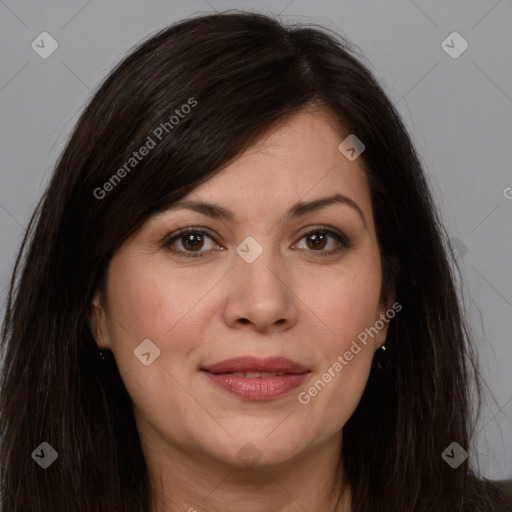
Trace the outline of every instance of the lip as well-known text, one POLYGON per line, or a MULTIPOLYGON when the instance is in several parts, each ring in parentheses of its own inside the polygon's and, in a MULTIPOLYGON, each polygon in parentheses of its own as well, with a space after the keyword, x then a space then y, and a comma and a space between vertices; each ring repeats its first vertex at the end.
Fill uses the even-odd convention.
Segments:
POLYGON ((209 366, 202 367, 201 369, 215 374, 235 372, 274 372, 296 374, 303 374, 310 371, 309 369, 294 361, 284 357, 275 357, 259 358, 252 356, 240 356, 224 360, 209 366))
POLYGON ((286 358, 280 357, 258 358, 251 356, 242 356, 225 360, 200 369, 216 386, 240 398, 255 401, 268 400, 277 398, 289 392, 297 387, 308 377, 310 370, 296 362, 286 358), (285 373, 285 375, 272 377, 255 377, 251 378, 234 375, 229 372, 260 372, 285 373))

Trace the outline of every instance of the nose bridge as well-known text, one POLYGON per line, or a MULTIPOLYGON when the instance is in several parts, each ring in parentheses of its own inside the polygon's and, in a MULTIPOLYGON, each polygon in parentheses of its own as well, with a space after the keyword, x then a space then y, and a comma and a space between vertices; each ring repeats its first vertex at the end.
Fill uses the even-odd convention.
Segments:
POLYGON ((293 299, 294 295, 290 292, 289 287, 286 283, 286 270, 280 257, 279 251, 274 248, 271 237, 261 237, 257 240, 252 237, 247 237, 237 247, 233 265, 231 294, 228 298, 228 321, 232 323, 242 320, 251 322, 259 329, 266 329, 277 322, 281 324, 284 320, 295 321, 296 314, 293 299))
POLYGON ((272 238, 260 236, 257 241, 255 237, 247 236, 236 248, 237 256, 235 262, 237 278, 241 280, 241 285, 245 282, 251 285, 251 289, 259 293, 270 292, 273 294, 277 294, 281 292, 285 284, 278 277, 281 272, 283 278, 285 271, 279 256, 279 252, 273 245, 272 238))

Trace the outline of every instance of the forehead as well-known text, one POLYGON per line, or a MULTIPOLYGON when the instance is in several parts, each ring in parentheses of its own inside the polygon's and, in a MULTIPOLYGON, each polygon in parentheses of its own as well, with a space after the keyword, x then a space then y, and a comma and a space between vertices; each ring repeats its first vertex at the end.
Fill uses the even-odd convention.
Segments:
POLYGON ((198 187, 185 198, 222 204, 235 212, 251 211, 251 215, 255 214, 264 215, 270 211, 296 203, 338 193, 346 196, 358 203, 361 209, 371 211, 370 194, 361 158, 350 162, 337 147, 349 134, 329 111, 317 109, 312 111, 298 113, 279 124, 266 134, 256 143, 245 151, 218 173, 198 187))

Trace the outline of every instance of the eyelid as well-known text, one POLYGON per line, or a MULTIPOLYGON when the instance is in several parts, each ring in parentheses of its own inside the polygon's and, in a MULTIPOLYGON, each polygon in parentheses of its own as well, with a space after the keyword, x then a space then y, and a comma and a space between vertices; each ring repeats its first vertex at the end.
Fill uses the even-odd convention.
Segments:
POLYGON ((308 234, 315 232, 324 232, 335 236, 335 238, 340 238, 342 242, 348 246, 350 246, 351 242, 347 235, 338 229, 331 226, 325 225, 318 225, 308 226, 300 235, 296 235, 301 238, 308 234))
POLYGON ((167 235, 163 239, 163 243, 166 244, 170 243, 179 237, 187 234, 191 232, 193 233, 206 234, 212 238, 216 235, 212 235, 210 230, 208 228, 196 226, 190 226, 188 227, 184 227, 177 230, 167 235))

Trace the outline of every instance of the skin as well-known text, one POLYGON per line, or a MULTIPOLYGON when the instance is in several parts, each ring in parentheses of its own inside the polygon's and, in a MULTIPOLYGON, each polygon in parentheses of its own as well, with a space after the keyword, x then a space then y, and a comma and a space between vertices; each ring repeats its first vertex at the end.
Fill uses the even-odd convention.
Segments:
POLYGON ((335 506, 344 478, 340 463, 342 430, 360 400, 369 375, 373 353, 385 342, 387 323, 320 392, 305 405, 298 402, 297 393, 308 390, 366 328, 373 325, 393 302, 381 297, 381 265, 369 190, 359 158, 350 162, 337 148, 348 134, 328 110, 316 109, 302 112, 282 122, 210 180, 201 185, 185 198, 218 204, 233 211, 234 220, 218 220, 188 209, 169 210, 149 218, 139 231, 119 248, 109 266, 105 293, 98 291, 93 302, 96 314, 91 317, 91 329, 99 346, 112 350, 130 396, 153 490, 152 511, 233 511, 256 512, 281 511, 351 511, 351 493, 347 485, 339 506, 335 506), (301 363, 311 371, 305 384, 285 395, 268 401, 246 401, 215 387, 199 368, 237 355, 284 356, 301 363), (356 210, 345 204, 330 205, 291 220, 284 218, 285 212, 297 201, 310 201, 337 192, 351 198, 362 209, 366 226, 356 210), (183 227, 193 227, 208 234, 187 245, 187 238, 176 239, 172 246, 183 253, 201 254, 196 258, 186 258, 163 247, 163 240, 183 227), (346 234, 353 246, 345 248, 331 236, 317 246, 309 233, 325 225, 346 234), (263 249, 262 255, 249 264, 234 251, 247 236, 253 237, 263 249), (160 356, 145 367, 133 353, 144 339, 150 339, 160 349, 160 356), (262 457, 251 467, 237 458, 238 451, 250 441, 262 457), (326 257, 314 256, 339 249, 326 257))

